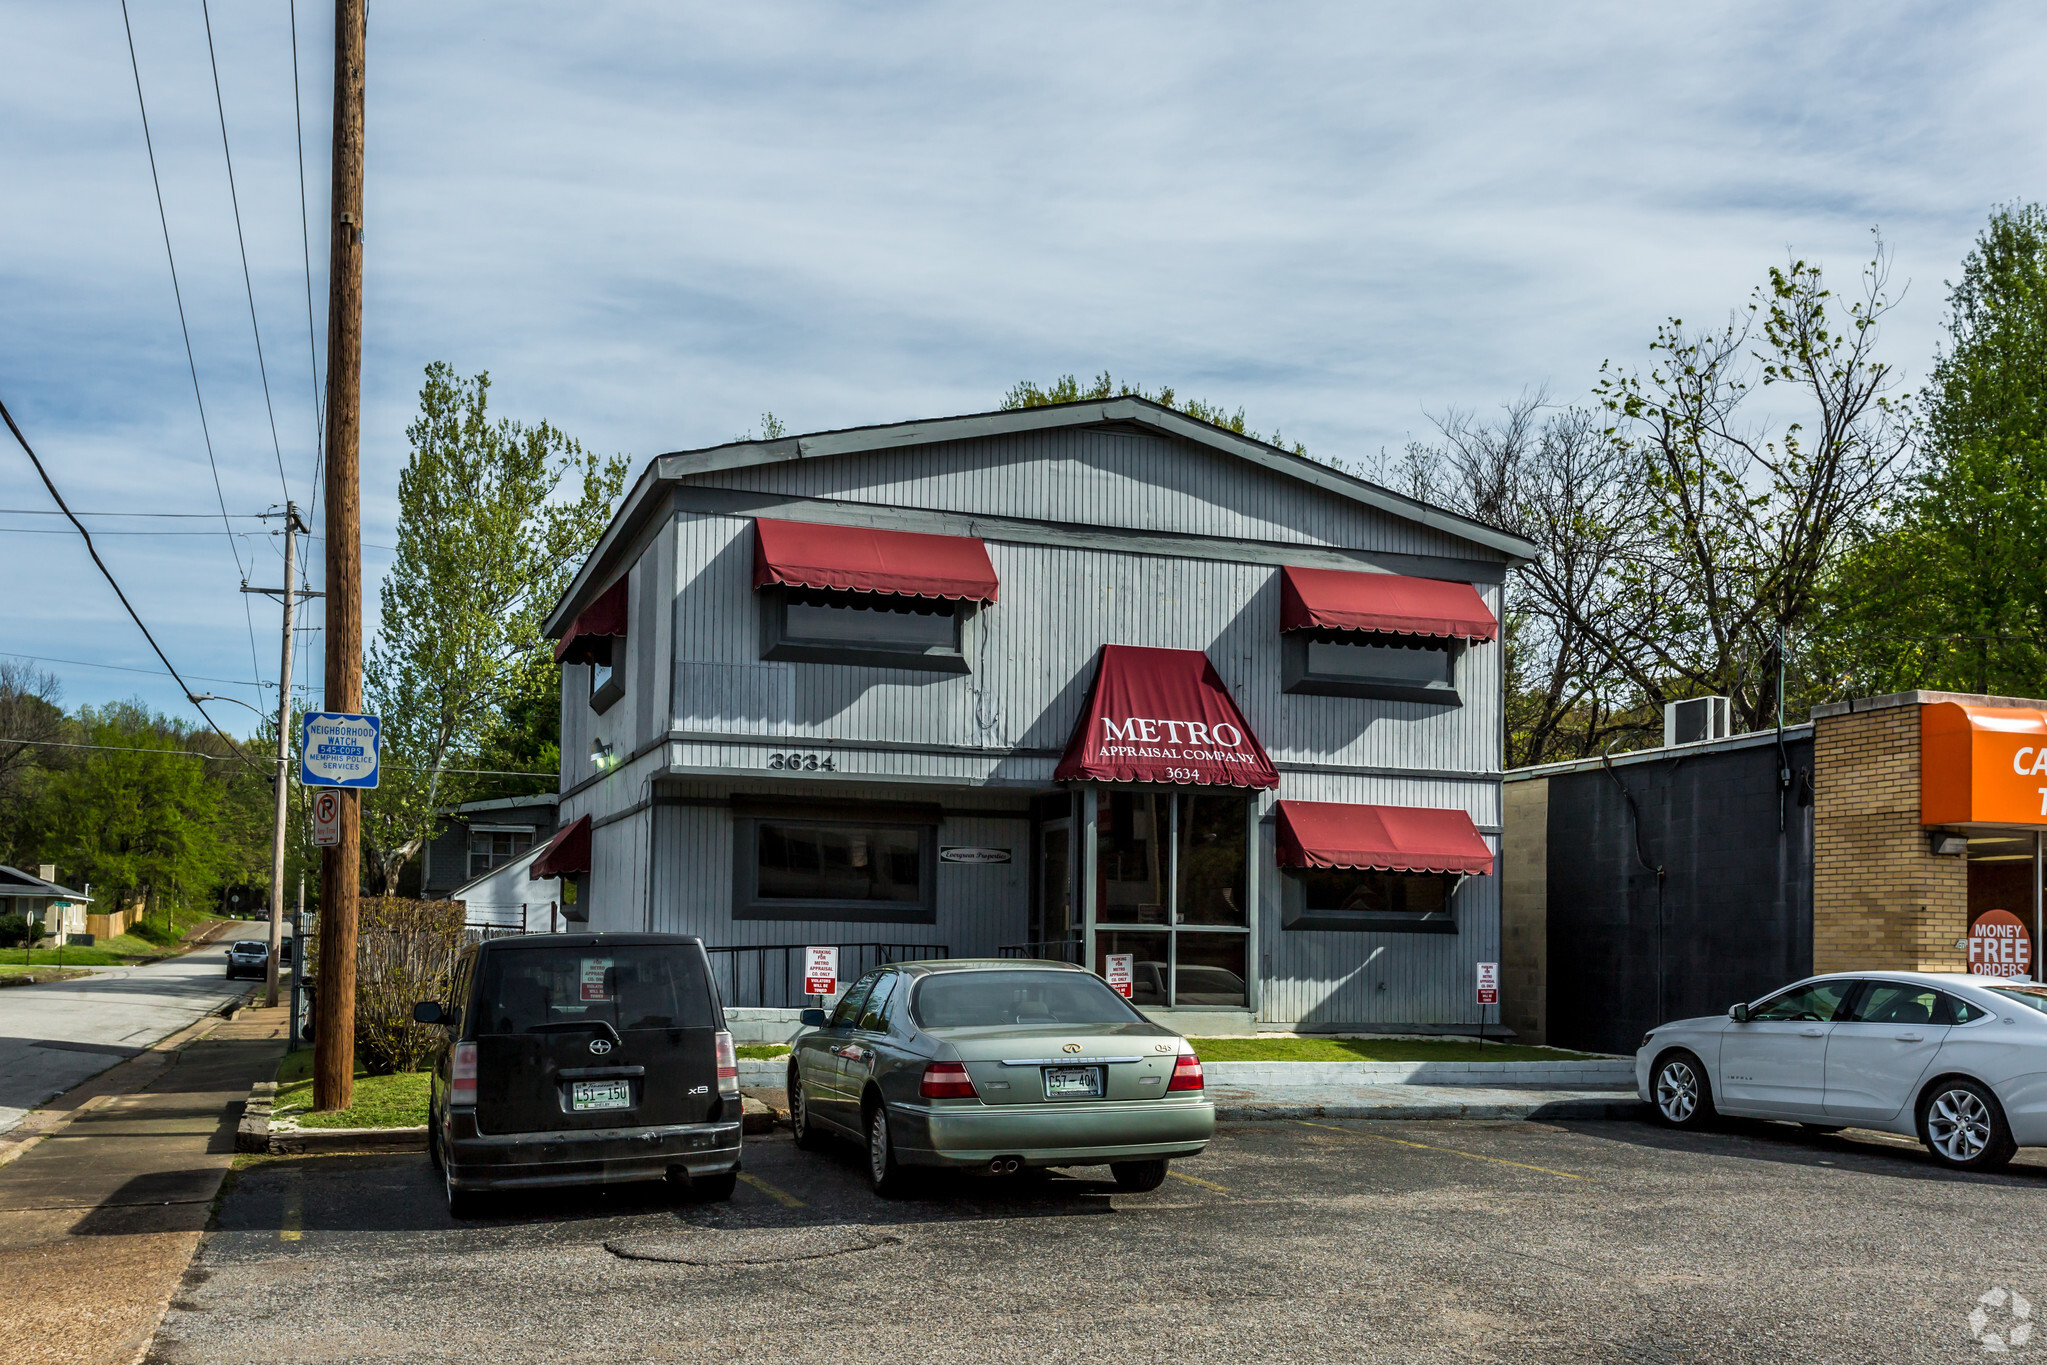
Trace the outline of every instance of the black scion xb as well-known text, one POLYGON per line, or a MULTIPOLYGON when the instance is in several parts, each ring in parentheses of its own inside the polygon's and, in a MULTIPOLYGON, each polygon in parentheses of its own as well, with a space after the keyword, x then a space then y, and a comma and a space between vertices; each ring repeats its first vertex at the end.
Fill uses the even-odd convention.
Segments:
POLYGON ((455 966, 451 1001, 419 1003, 414 1018, 448 1028, 448 1041, 433 1072, 429 1122, 429 1151, 443 1174, 451 1214, 465 1216, 477 1194, 489 1191, 669 1179, 701 1198, 728 1199, 736 1183, 741 1153, 741 1108, 735 1052, 703 946, 698 938, 663 934, 605 933, 527 935, 487 941, 462 953, 455 966))

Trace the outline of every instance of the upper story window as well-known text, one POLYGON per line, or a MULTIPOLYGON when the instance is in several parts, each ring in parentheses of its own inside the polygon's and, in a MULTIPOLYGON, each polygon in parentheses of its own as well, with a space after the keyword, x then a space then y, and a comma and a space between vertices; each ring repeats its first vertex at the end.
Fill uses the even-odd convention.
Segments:
POLYGON ((629 578, 621 577, 578 616, 555 646, 556 661, 562 664, 589 664, 590 670, 589 705, 601 714, 624 695, 624 681, 619 670, 624 663, 622 643, 627 633, 629 578))
POLYGON ((1497 639, 1497 622, 1471 584, 1351 571, 1288 567, 1282 569, 1283 686, 1293 693, 1459 704, 1457 669, 1469 643, 1497 639))
POLYGON ((999 589, 985 545, 976 538, 760 519, 756 523, 754 583, 762 604, 763 657, 768 659, 963 672, 969 667, 962 645, 964 621, 981 605, 995 602, 999 589))
POLYGON ((511 862, 531 848, 534 831, 529 827, 519 828, 471 826, 468 843, 468 876, 473 878, 511 862))

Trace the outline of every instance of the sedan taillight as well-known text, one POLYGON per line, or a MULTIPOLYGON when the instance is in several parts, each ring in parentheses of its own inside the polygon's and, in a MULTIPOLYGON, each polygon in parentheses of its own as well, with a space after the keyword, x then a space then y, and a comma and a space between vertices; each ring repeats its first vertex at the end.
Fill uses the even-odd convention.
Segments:
POLYGON ((962 1064, 955 1062, 937 1062, 928 1064, 922 1074, 919 1093, 924 1098, 979 1098, 970 1075, 962 1064))
POLYGON ((1198 1057, 1192 1053, 1180 1053, 1177 1058, 1172 1076, 1167 1091, 1201 1091, 1205 1089, 1203 1070, 1198 1057))
POLYGON ((732 1036, 728 1031, 715 1032, 716 1066, 719 1094, 725 1098, 737 1098, 739 1094, 739 1085, 736 1053, 732 1036))
POLYGON ((461 1105, 475 1105, 477 1095, 477 1044, 473 1042, 457 1043, 453 1049, 451 1082, 449 1100, 450 1104, 461 1105))

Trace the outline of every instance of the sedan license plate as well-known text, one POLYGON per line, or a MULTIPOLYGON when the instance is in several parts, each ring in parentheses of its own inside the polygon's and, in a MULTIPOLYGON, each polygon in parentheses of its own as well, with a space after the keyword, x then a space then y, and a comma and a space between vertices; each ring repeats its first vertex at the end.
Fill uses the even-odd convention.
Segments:
POLYGON ((571 1110, 580 1111, 630 1108, 632 1104, 629 1081, 617 1080, 571 1082, 571 1110))
POLYGON ((1096 1067, 1054 1067, 1045 1069, 1044 1076, 1046 1098, 1087 1097, 1100 1097, 1102 1093, 1101 1073, 1096 1067))

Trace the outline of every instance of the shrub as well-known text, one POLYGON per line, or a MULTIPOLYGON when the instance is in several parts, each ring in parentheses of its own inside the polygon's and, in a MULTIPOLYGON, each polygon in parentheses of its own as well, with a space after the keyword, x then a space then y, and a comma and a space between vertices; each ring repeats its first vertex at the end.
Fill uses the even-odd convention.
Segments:
POLYGON ((47 933, 40 917, 29 915, 9 915, 0 918, 0 948, 21 947, 25 941, 31 944, 39 942, 47 933))
POLYGON ((392 897, 364 898, 359 902, 356 1001, 356 1050, 358 1063, 372 1076, 420 1069, 433 1057, 445 1036, 438 1026, 420 1025, 411 1018, 415 1001, 447 999, 453 962, 464 944, 464 905, 450 901, 429 901, 392 897))

